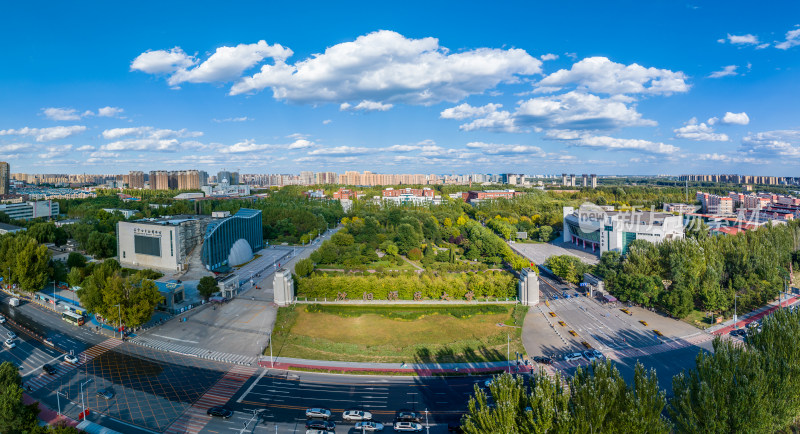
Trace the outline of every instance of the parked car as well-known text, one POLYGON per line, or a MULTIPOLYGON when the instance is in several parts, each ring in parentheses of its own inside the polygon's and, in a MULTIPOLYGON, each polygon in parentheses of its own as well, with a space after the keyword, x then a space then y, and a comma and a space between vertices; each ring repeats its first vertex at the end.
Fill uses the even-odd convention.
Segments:
POLYGON ((599 350, 595 349, 591 349, 590 352, 592 352, 596 359, 604 359, 605 357, 599 350))
POLYGON ((233 411, 229 408, 225 406, 217 406, 207 409, 207 415, 211 416, 220 417, 224 419, 229 419, 233 415, 233 411))
POLYGON ((42 367, 43 372, 48 373, 46 374, 52 375, 56 373, 57 372, 55 367, 49 364, 44 364, 42 367))
POLYGON ((579 352, 574 352, 576 353, 571 353, 567 354, 564 356, 564 360, 570 362, 568 361, 578 360, 582 358, 584 356, 579 352))
POLYGON ((306 421, 306 429, 314 429, 328 431, 335 431, 335 423, 332 421, 320 419, 310 419, 306 421))
MULTIPOLYGON (((397 415, 395 419, 396 422, 420 422, 421 418, 420 414, 413 411, 405 410, 401 410, 397 415)), ((492 380, 486 380, 490 383, 492 380)))
POLYGON ((106 388, 102 389, 99 389, 96 394, 99 397, 101 397, 107 400, 111 400, 114 396, 114 392, 110 389, 106 388))
POLYGON ((9 339, 13 339, 17 338, 17 335, 12 331, 8 331, 7 334, 6 334, 9 339))
POLYGON ((743 337, 747 335, 747 333, 745 329, 735 329, 730 332, 731 337, 732 336, 741 336, 743 337))
POLYGON ((545 364, 550 365, 554 362, 551 358, 542 356, 533 356, 533 361, 540 364, 545 364))
POLYGON ((16 345, 16 343, 11 339, 7 339, 4 341, 4 345, 5 347, 10 349, 15 347, 16 345))
POLYGON ((596 360, 596 357, 592 351, 588 350, 583 352, 583 356, 590 362, 596 360))
POLYGON ((75 355, 70 354, 66 354, 64 357, 64 360, 69 363, 76 364, 77 364, 79 360, 78 359, 75 355))
POLYGON ((348 410, 343 413, 342 419, 346 421, 368 421, 372 420, 372 414, 369 412, 361 410, 348 410))
POLYGON ((393 429, 397 432, 422 432, 423 427, 420 423, 414 422, 395 422, 393 429))
POLYGON ((334 431, 330 431, 313 429, 308 429, 304 432, 307 434, 335 434, 335 432, 334 431))
POLYGON ((383 431, 384 425, 378 422, 372 421, 363 421, 355 423, 355 429, 358 431, 368 431, 372 432, 379 431, 383 431))
POLYGON ((0 324, 2 324, 6 322, 6 318, 2 315, 0 315, 0 324))
POLYGON ((332 413, 329 409, 323 408, 308 408, 305 413, 307 418, 318 418, 326 420, 330 418, 332 413))

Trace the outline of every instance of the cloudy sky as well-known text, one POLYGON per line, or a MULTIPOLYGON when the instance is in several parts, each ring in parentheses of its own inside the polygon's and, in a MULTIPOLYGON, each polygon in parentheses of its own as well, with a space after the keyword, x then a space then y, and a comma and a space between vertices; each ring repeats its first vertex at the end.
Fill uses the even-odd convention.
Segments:
POLYGON ((239 170, 245 173, 365 170, 384 173, 571 173, 628 174, 737 173, 798 176, 800 153, 800 3, 793 1, 755 2, 750 1, 680 2, 672 1, 574 2, 393 2, 391 7, 378 2, 282 2, 130 2, 130 6, 90 1, 29 5, 29 1, 6 4, 0 20, 3 66, 0 70, 0 159, 10 162, 13 172, 105 173, 165 169, 239 170))

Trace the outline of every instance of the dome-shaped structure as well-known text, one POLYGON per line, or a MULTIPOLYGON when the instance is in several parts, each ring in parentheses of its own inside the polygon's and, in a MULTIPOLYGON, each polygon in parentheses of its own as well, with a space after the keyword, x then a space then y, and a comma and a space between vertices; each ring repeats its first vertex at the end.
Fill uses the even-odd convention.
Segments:
POLYGON ((253 259, 252 249, 248 241, 242 238, 237 240, 233 245, 230 250, 228 258, 228 265, 235 266, 243 264, 253 259))

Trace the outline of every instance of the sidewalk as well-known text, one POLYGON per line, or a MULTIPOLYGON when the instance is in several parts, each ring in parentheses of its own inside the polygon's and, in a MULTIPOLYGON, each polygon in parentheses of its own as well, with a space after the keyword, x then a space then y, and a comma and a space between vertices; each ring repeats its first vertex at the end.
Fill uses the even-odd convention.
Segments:
POLYGON ((756 321, 774 312, 780 307, 788 307, 800 301, 800 296, 795 295, 780 301, 774 301, 760 308, 740 316, 739 317, 735 324, 733 319, 728 320, 720 324, 708 328, 706 332, 718 335, 723 335, 728 333, 735 328, 741 328, 754 321, 756 321))
POLYGON ((73 427, 77 427, 78 422, 64 415, 60 415, 55 411, 44 405, 44 403, 35 399, 26 393, 23 393, 23 403, 27 405, 35 403, 39 403, 40 412, 39 413, 38 418, 50 426, 54 426, 60 423, 73 427))
MULTIPOLYGON (((345 374, 349 372, 377 372, 425 376, 447 373, 448 374, 460 373, 467 374, 495 373, 499 371, 507 370, 510 366, 516 369, 516 363, 504 361, 491 362, 455 363, 434 363, 418 364, 351 362, 313 360, 278 357, 274 358, 274 367, 270 360, 269 356, 261 357, 259 363, 260 367, 287 370, 295 368, 306 369, 315 369, 329 371, 340 371, 345 374)), ((525 370, 529 369, 522 364, 519 370, 525 370)))

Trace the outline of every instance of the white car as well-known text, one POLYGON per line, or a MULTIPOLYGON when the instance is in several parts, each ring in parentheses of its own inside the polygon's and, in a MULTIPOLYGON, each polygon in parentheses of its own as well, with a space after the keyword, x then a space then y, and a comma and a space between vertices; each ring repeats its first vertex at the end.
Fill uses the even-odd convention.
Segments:
POLYGON ((412 422, 396 422, 393 427, 394 431, 401 432, 422 432, 423 427, 420 423, 412 422))
POLYGON ((6 322, 6 320, 5 316, 1 315, 0 316, 0 324, 2 324, 6 322))
POLYGON ((16 345, 16 343, 11 339, 6 339, 4 342, 4 346, 10 349, 15 347, 16 345))
POLYGON ((327 420, 331 417, 331 412, 329 409, 321 408, 310 408, 306 410, 306 418, 319 418, 327 420))
POLYGON ((8 331, 7 333, 7 337, 10 339, 14 339, 18 336, 12 331, 8 331))
POLYGON ((384 425, 378 422, 370 421, 365 421, 363 422, 357 422, 355 425, 355 429, 358 431, 368 431, 372 432, 379 431, 383 431, 384 425))
POLYGON ((73 364, 77 364, 79 359, 74 355, 70 354, 66 354, 64 357, 64 359, 65 361, 73 364))
POLYGON ((359 410, 350 410, 343 412, 342 418, 346 421, 368 421, 372 420, 372 415, 370 412, 359 410))
POLYGON ((570 353, 564 356, 564 360, 570 362, 568 361, 578 360, 582 358, 584 358, 583 357, 582 353, 578 352, 574 353, 570 353))

